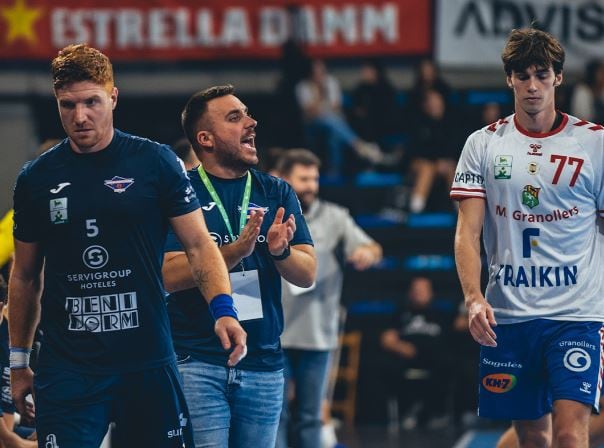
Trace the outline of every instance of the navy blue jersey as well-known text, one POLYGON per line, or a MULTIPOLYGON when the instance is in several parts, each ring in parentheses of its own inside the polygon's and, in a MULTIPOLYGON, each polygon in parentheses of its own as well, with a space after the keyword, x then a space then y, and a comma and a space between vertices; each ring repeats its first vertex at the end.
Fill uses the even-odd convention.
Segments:
MULTIPOLYGON (((248 334, 247 339, 248 355, 237 365, 243 369, 262 371, 274 371, 283 367, 282 354, 279 338, 283 329, 283 315, 281 301, 281 277, 268 250, 266 238, 268 229, 273 223, 277 209, 285 207, 285 218, 294 213, 297 228, 290 245, 303 244, 312 244, 312 239, 302 214, 298 200, 292 188, 283 180, 251 169, 252 177, 252 188, 249 209, 262 208, 266 211, 253 253, 243 260, 244 270, 258 270, 261 296, 263 318, 243 321, 242 326, 248 334)), ((167 303, 172 327, 175 349, 178 355, 189 356, 208 363, 226 366, 228 355, 222 347, 214 332, 214 321, 211 316, 206 302, 197 289, 191 289, 171 294, 167 303)), ((196 170, 191 170, 188 174, 199 199, 209 231, 218 246, 231 243, 230 236, 219 211, 201 180, 196 170)), ((207 173, 224 206, 233 229, 239 229, 240 209, 246 180, 246 176, 236 179, 221 179, 207 173)), ((169 231, 166 245, 166 252, 183 250, 174 233, 169 231)), ((240 263, 231 272, 241 271, 240 263)))
POLYGON ((169 147, 115 130, 113 141, 104 150, 87 154, 74 153, 67 139, 25 166, 18 177, 14 195, 15 223, 14 235, 17 240, 38 243, 45 258, 41 327, 45 335, 39 361, 40 366, 57 366, 95 373, 118 373, 155 367, 172 361, 174 357, 166 309, 161 270, 168 218, 182 215, 196 210, 199 205, 182 165, 169 147))

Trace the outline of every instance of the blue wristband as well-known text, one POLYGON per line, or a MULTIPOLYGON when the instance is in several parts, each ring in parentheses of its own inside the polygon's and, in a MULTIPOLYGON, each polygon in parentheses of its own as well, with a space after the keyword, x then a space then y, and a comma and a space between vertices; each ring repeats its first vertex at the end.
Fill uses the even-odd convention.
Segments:
POLYGON ((236 308, 234 307, 233 300, 231 296, 227 294, 219 294, 210 301, 209 306, 210 311, 213 318, 217 320, 222 317, 228 316, 233 318, 238 319, 236 308))

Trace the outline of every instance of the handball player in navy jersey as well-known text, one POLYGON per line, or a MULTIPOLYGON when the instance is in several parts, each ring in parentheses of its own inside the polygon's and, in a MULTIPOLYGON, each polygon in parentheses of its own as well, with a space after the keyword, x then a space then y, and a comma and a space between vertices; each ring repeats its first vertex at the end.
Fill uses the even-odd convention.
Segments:
MULTIPOLYGON (((111 422, 115 422, 118 446, 171 448, 193 446, 190 421, 175 362, 161 274, 164 242, 169 224, 175 230, 190 261, 193 281, 209 301, 229 297, 230 287, 225 263, 208 232, 195 195, 181 163, 169 147, 113 128, 113 111, 119 98, 109 58, 88 45, 71 45, 62 49, 51 64, 54 91, 60 116, 67 138, 32 162, 25 165, 17 179, 14 195, 15 260, 10 282, 10 360, 13 395, 18 411, 25 412, 25 398, 34 392, 39 446, 49 448, 98 448, 111 422), (34 333, 39 322, 44 335, 35 378, 27 363, 34 333)), ((235 363, 245 351, 246 335, 237 320, 225 315, 214 326, 219 339, 235 363)))

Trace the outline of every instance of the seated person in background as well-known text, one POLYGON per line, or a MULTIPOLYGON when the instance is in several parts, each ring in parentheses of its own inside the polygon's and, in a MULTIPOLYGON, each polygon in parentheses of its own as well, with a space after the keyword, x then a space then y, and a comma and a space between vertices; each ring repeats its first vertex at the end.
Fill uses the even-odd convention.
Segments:
POLYGON ((417 411, 417 423, 426 424, 430 418, 444 416, 445 397, 449 386, 446 375, 440 375, 450 369, 449 350, 447 343, 452 322, 451 315, 433 306, 434 293, 431 280, 425 277, 416 277, 411 281, 407 300, 394 316, 390 326, 381 334, 381 347, 390 355, 388 359, 390 366, 386 371, 393 375, 389 379, 391 387, 398 387, 398 402, 404 412, 417 411), (418 387, 416 381, 421 379, 425 387, 418 387))
POLYGON ((386 74, 383 64, 378 60, 368 60, 361 66, 360 75, 360 80, 352 92, 352 105, 349 116, 349 120, 354 130, 365 140, 380 142, 388 135, 397 130, 399 115, 396 102, 396 91, 386 74))
POLYGON ((413 117, 420 108, 426 92, 430 90, 435 90, 440 93, 446 104, 448 101, 452 90, 448 83, 442 77, 439 68, 432 59, 424 59, 416 66, 413 86, 409 91, 406 111, 413 123, 413 117))
POLYGON ((436 176, 442 176, 447 185, 451 185, 454 177, 457 160, 461 146, 457 144, 457 130, 447 113, 443 96, 437 90, 427 90, 424 95, 421 105, 421 110, 416 120, 416 124, 410 134, 411 139, 410 146, 411 169, 414 179, 409 206, 411 213, 421 213, 424 209, 436 176))
POLYGON ((583 78, 574 88, 572 94, 570 108, 570 113, 579 118, 596 123, 602 123, 604 120, 604 61, 595 59, 588 62, 585 68, 585 73, 583 78))
POLYGON ((479 356, 479 347, 473 339, 469 331, 467 311, 462 300, 459 304, 457 314, 453 322, 453 330, 451 336, 451 352, 455 354, 456 362, 452 364, 451 369, 453 380, 453 387, 451 388, 453 396, 453 414, 454 422, 469 425, 474 424, 477 418, 478 394, 478 390, 475 384, 478 373, 478 369, 476 362, 479 356))
POLYGON ((342 95, 339 83, 334 77, 328 74, 324 62, 318 59, 312 61, 309 75, 296 85, 296 96, 304 117, 306 134, 315 151, 317 150, 317 142, 324 139, 329 159, 328 170, 330 174, 341 174, 344 164, 344 156, 348 149, 352 149, 361 157, 374 164, 381 162, 383 155, 377 144, 365 142, 355 133, 346 121, 341 110, 342 95))

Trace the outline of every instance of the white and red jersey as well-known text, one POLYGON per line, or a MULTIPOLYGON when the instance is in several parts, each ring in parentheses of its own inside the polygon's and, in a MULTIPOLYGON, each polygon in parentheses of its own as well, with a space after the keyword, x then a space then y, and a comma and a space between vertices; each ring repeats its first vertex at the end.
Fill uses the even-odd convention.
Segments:
POLYGON ((489 272, 489 278, 485 296, 494 309, 498 323, 513 323, 538 318, 578 321, 604 321, 604 238, 599 235, 598 227, 604 214, 604 127, 564 114, 561 125, 548 133, 532 133, 523 129, 512 115, 473 133, 467 140, 458 164, 450 196, 459 200, 466 198, 484 198, 486 202, 483 236, 489 272))

